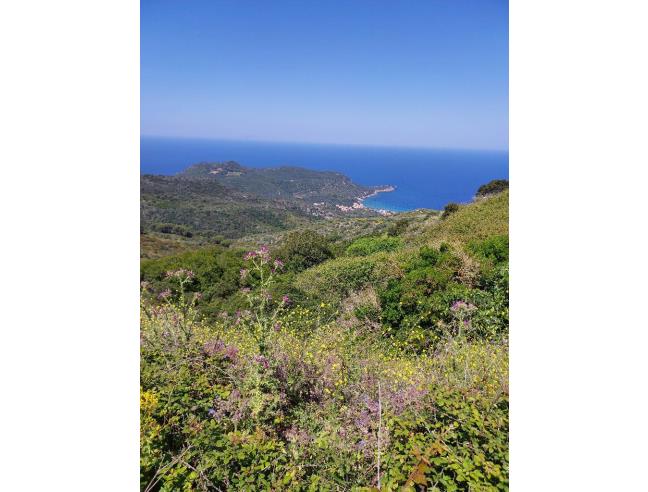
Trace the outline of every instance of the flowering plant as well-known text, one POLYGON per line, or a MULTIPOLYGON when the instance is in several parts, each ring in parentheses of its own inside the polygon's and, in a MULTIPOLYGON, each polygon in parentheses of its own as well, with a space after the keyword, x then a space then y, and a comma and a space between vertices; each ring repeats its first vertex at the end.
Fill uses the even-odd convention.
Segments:
POLYGON ((249 318, 248 328, 259 345, 260 352, 264 353, 266 349, 266 339, 269 333, 279 325, 277 319, 281 312, 290 305, 291 301, 287 295, 283 296, 279 302, 274 302, 269 289, 274 282, 276 274, 284 268, 284 263, 279 259, 271 257, 268 247, 264 245, 258 249, 247 252, 243 258, 247 263, 246 267, 240 270, 241 279, 249 282, 253 288, 246 287, 241 290, 247 300, 249 307, 249 318))

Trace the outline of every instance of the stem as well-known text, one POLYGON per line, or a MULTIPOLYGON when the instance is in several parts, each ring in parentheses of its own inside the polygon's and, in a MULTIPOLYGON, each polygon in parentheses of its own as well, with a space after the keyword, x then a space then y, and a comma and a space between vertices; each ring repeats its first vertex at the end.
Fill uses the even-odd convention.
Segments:
POLYGON ((378 407, 379 419, 378 434, 377 438, 378 442, 378 448, 377 471, 377 481, 378 489, 382 488, 381 487, 381 439, 382 417, 381 390, 381 384, 378 380, 378 407))

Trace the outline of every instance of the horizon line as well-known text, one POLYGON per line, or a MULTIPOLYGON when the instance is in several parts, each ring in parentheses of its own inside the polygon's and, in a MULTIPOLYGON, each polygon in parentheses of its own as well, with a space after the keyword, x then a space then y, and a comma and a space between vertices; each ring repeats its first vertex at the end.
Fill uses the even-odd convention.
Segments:
POLYGON ((145 138, 160 138, 184 140, 195 140, 218 141, 259 143, 268 144, 285 144, 314 145, 363 147, 388 148, 418 150, 437 150, 458 151, 481 152, 492 152, 509 153, 509 148, 502 149, 496 148, 475 148, 453 147, 443 147, 439 146, 435 147, 407 145, 373 144, 365 143, 350 143, 328 142, 299 141, 277 140, 268 140, 252 138, 235 138, 213 137, 196 137, 184 136, 162 135, 144 134, 140 133, 140 139, 145 138))

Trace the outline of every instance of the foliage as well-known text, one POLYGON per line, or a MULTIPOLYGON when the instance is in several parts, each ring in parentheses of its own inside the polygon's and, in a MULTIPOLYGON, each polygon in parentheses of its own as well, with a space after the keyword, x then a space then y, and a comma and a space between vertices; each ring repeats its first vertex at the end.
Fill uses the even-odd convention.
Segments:
POLYGON ((352 242, 347 249, 346 253, 351 256, 366 256, 383 251, 395 251, 403 242, 397 237, 374 237, 366 237, 360 238, 352 242))
POLYGON ((448 203, 444 208, 443 214, 442 214, 441 218, 444 219, 448 218, 452 214, 457 212, 460 208, 458 204, 456 203, 448 203))
MULTIPOLYGON (((370 193, 375 187, 358 186, 342 174, 291 167, 269 168, 247 168, 233 162, 195 165, 176 176, 142 175, 140 181, 141 206, 140 210, 142 229, 145 233, 157 232, 212 240, 217 236, 229 239, 237 239, 248 235, 279 232, 320 223, 325 218, 329 219, 346 215, 372 217, 380 214, 367 209, 359 209, 348 212, 341 211, 336 205, 350 206, 357 199, 370 193)), ((157 256, 150 251, 144 250, 144 256, 157 256)))
MULTIPOLYGON (((251 298, 256 315, 244 314, 209 325, 201 321, 186 300, 184 285, 193 279, 189 271, 169 272, 180 281, 178 299, 153 308, 142 305, 141 478, 142 490, 330 490, 375 487, 380 479, 384 491, 415 484, 450 490, 504 490, 507 486, 507 347, 482 343, 460 344, 450 340, 436 351, 414 356, 385 342, 379 334, 366 334, 361 325, 349 330, 328 314, 325 304, 319 311, 268 309, 262 297, 251 298), (257 321, 266 315, 263 341, 257 335, 257 321), (380 476, 375 469, 379 453, 382 459, 380 476)), ((272 276, 261 278, 261 272, 270 272, 275 265, 264 249, 247 258, 255 265, 246 276, 257 270, 259 286, 267 288, 272 276)))
POLYGON ((452 214, 445 220, 423 232, 418 240, 425 243, 437 240, 467 244, 474 240, 483 240, 495 235, 508 235, 509 230, 508 217, 509 192, 505 191, 501 193, 460 208, 457 212, 452 214))
POLYGON ((222 246, 213 246, 158 259, 145 260, 141 261, 141 281, 146 282, 148 290, 155 294, 174 287, 172 280, 167 277, 166 273, 180 268, 190 269, 194 274, 193 282, 186 288, 192 292, 200 293, 202 297, 198 305, 204 312, 211 313, 219 312, 226 306, 237 307, 227 300, 232 301, 231 297, 238 293, 241 286, 240 271, 243 266, 242 251, 229 249, 222 246))
POLYGON ((258 246, 247 252, 222 244, 142 263, 141 348, 141 489, 151 491, 200 490, 430 490, 445 491, 508 490, 508 191, 460 208, 443 222, 428 214, 411 220, 397 235, 384 234, 396 220, 382 222, 384 228, 368 237, 355 228, 352 242, 311 233, 288 234, 277 248, 258 246))
POLYGON ((509 240, 508 235, 496 235, 482 241, 474 241, 469 244, 469 250, 483 259, 491 262, 494 264, 501 264, 509 261, 509 240))
POLYGON ((333 257, 332 245, 330 240, 311 230, 292 232, 286 236, 277 251, 277 255, 281 257, 285 262, 287 268, 292 271, 299 272, 321 263, 333 257))
POLYGON ((481 186, 477 191, 477 196, 481 197, 502 192, 509 189, 509 184, 508 180, 504 179, 497 179, 491 181, 488 183, 481 186))
POLYGON ((387 235, 393 237, 402 235, 407 229, 410 224, 410 219, 400 218, 390 225, 387 231, 387 235))

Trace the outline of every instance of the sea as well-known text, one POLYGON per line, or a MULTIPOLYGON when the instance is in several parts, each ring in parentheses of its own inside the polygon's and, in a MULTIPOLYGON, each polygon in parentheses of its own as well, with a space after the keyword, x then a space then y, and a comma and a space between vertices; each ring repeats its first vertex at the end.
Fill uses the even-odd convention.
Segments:
POLYGON ((343 173, 360 185, 392 185, 396 189, 365 199, 364 205, 371 208, 395 211, 408 211, 420 208, 441 209, 449 202, 465 203, 470 202, 479 186, 494 179, 508 179, 508 151, 485 151, 349 145, 286 143, 158 137, 142 136, 140 143, 140 173, 145 174, 173 175, 193 164, 201 162, 235 161, 246 167, 274 167, 286 165, 343 173))

